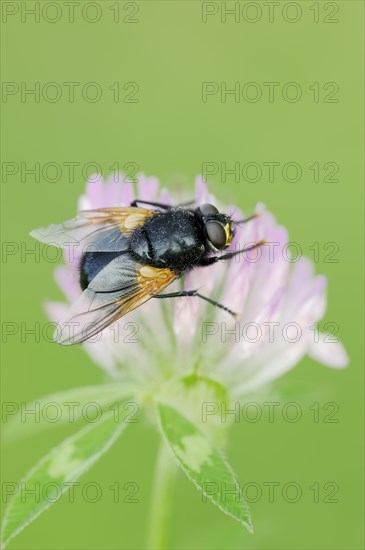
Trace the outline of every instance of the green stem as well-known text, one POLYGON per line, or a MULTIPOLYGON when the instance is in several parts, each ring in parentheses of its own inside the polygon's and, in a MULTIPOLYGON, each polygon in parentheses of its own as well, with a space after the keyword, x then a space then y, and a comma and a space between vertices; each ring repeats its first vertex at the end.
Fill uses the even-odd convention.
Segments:
POLYGON ((168 530, 177 469, 173 456, 165 441, 161 439, 160 446, 157 457, 153 482, 148 523, 146 548, 150 550, 163 550, 167 548, 168 530))

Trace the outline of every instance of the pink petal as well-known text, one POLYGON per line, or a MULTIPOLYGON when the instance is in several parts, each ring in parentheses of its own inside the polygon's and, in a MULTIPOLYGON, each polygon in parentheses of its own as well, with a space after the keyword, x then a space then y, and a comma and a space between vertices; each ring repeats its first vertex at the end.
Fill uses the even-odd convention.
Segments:
POLYGON ((86 195, 83 195, 79 197, 77 209, 78 212, 92 209, 93 207, 90 200, 86 195))
POLYGON ((172 201, 168 191, 166 188, 162 188, 160 192, 160 194, 159 201, 162 203, 171 205, 172 203, 172 201))
POLYGON ((133 202, 134 198, 134 190, 133 183, 130 181, 125 181, 122 187, 121 202, 121 206, 128 206, 133 202))
POLYGON ((104 185, 103 194, 103 201, 106 207, 111 207, 120 206, 122 198, 123 178, 123 174, 115 173, 110 175, 104 185))
POLYGON ((216 200, 214 196, 209 193, 207 186, 202 177, 203 176, 197 176, 195 180, 195 199, 196 203, 198 206, 205 203, 211 203, 215 204, 216 200))
POLYGON ((195 336, 198 317, 198 313, 199 307, 198 298, 194 297, 188 297, 186 298, 180 298, 176 299, 174 315, 174 332, 178 338, 182 338, 184 341, 192 339, 195 336))
POLYGON ((138 198, 146 201, 150 200, 157 201, 157 196, 159 185, 159 180, 155 177, 148 177, 141 173, 137 173, 138 185, 138 198))
POLYGON ((306 350, 306 344, 303 338, 296 343, 290 343, 276 347, 275 344, 266 344, 264 353, 259 353, 260 361, 252 371, 251 375, 248 380, 241 385, 236 387, 234 391, 238 393, 245 392, 249 392, 254 390, 261 386, 265 385, 286 373, 294 367, 302 358, 305 354, 306 350))
POLYGON ((78 282, 76 278, 76 273, 72 271, 68 268, 63 266, 60 266, 55 269, 54 276, 56 281, 58 285, 64 293, 70 303, 77 299, 81 292, 78 282))
POLYGON ((84 342, 83 347, 92 360, 98 365, 100 365, 111 374, 115 374, 117 371, 117 365, 113 356, 108 349, 108 347, 103 344, 102 340, 95 342, 84 342))
POLYGON ((334 335, 329 335, 325 333, 319 333, 319 342, 314 342, 314 334, 310 343, 308 353, 310 357, 326 366, 339 369, 344 368, 349 364, 349 358, 344 347, 340 341, 330 341, 335 339, 334 335))
POLYGON ((86 187, 86 196, 90 202, 90 206, 92 209, 96 208, 100 208, 104 206, 103 201, 104 203, 104 182, 102 177, 98 174, 94 174, 88 181, 86 187))
POLYGON ((68 307, 65 303, 47 301, 44 305, 44 309, 47 315, 51 321, 56 323, 60 323, 67 313, 68 307))

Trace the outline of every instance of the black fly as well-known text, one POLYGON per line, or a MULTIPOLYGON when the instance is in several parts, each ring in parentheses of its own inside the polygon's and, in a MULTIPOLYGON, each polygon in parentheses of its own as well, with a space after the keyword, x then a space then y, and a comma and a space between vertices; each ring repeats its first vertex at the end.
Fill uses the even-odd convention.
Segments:
POLYGON ((234 236, 235 225, 249 221, 254 217, 237 222, 210 204, 204 204, 197 208, 175 207, 160 203, 137 200, 128 207, 105 208, 80 212, 76 218, 59 225, 52 225, 47 228, 33 231, 30 235, 43 242, 65 248, 71 246, 82 246, 84 251, 80 267, 80 285, 83 292, 72 306, 68 314, 56 331, 55 340, 61 344, 68 345, 82 342, 92 337, 123 316, 152 298, 167 298, 196 296, 234 315, 231 310, 194 290, 160 294, 167 286, 194 268, 208 266, 222 260, 228 260, 241 253, 261 246, 264 242, 259 242, 245 249, 218 254, 229 246, 234 236), (140 208, 141 204, 147 205, 153 209, 140 208))

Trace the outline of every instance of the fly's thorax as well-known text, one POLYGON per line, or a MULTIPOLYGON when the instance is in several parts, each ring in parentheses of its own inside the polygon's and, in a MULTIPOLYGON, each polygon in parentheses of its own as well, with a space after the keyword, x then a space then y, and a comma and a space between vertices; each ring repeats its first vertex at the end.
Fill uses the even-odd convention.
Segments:
POLYGON ((146 221, 144 225, 136 229, 131 237, 130 244, 131 251, 147 264, 158 267, 167 267, 180 274, 187 271, 197 264, 205 253, 205 238, 200 219, 194 210, 174 209, 157 213, 146 221))

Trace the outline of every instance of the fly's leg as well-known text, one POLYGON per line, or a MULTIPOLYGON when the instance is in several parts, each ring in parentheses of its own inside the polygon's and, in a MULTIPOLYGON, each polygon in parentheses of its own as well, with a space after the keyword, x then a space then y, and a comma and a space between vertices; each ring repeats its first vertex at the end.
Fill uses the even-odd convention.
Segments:
POLYGON ((218 261, 229 260, 238 255, 255 249, 266 244, 266 240, 263 240, 251 246, 247 247, 243 249, 232 252, 229 252, 220 256, 214 256, 206 258, 203 259, 199 264, 199 266, 203 267, 204 266, 208 266, 212 265, 218 261))
POLYGON ((225 306, 205 296, 200 294, 197 290, 193 290, 189 291, 182 291, 166 294, 155 295, 154 298, 160 299, 171 298, 195 296, 227 312, 231 315, 236 319, 238 318, 238 314, 234 312, 225 306))
POLYGON ((196 201, 191 201, 183 203, 180 204, 175 206, 164 203, 157 202, 151 201, 146 201, 137 199, 133 201, 132 201, 130 205, 132 207, 137 207, 139 203, 140 204, 143 204, 152 206, 166 210, 167 210, 178 207, 184 207, 193 205, 196 201))

